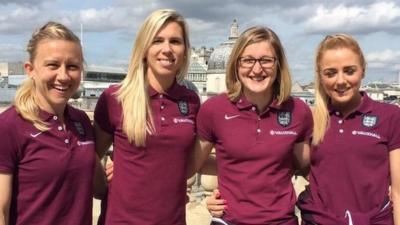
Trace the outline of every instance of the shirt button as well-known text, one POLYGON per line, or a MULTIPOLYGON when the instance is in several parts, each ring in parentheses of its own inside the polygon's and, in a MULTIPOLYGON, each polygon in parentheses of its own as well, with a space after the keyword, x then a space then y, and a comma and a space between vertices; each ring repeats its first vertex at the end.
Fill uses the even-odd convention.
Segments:
POLYGON ((251 109, 252 111, 256 111, 256 107, 254 105, 251 109))
POLYGON ((163 105, 161 105, 160 108, 163 109, 166 107, 163 105))
POLYGON ((161 121, 165 121, 165 117, 161 117, 161 121))
POLYGON ((336 111, 335 113, 338 117, 340 114, 340 112, 336 111))
POLYGON ((64 141, 67 145, 69 143, 69 139, 65 139, 64 141))
POLYGON ((57 116, 53 116, 53 120, 57 120, 59 118, 57 116))
POLYGON ((257 133, 261 133, 261 129, 257 129, 257 133))
POLYGON ((63 130, 63 127, 62 126, 58 126, 58 130, 61 131, 63 130))
POLYGON ((343 129, 339 129, 339 133, 343 133, 345 131, 343 129))
POLYGON ((160 93, 159 98, 163 98, 163 95, 161 94, 160 93))
POLYGON ((343 120, 338 120, 338 123, 341 124, 343 123, 343 120))

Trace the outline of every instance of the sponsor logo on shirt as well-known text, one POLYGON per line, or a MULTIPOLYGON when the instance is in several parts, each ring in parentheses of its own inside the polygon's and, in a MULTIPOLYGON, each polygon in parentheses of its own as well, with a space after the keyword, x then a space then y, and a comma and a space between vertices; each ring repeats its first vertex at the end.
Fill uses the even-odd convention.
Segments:
POLYGON ((74 122, 74 125, 77 131, 81 136, 85 136, 85 131, 83 125, 79 122, 74 122))
POLYGON ((363 120, 362 122, 365 127, 372 127, 376 125, 377 124, 377 120, 378 120, 377 116, 369 115, 365 115, 363 116, 363 120))
POLYGON ((224 117, 225 119, 226 120, 230 120, 238 117, 241 115, 234 115, 228 116, 226 113, 224 117))
POLYGON ((363 131, 359 131, 353 130, 352 133, 353 135, 357 135, 366 136, 373 137, 377 139, 381 139, 380 135, 379 135, 375 133, 363 131))
POLYGON ((274 130, 270 130, 270 134, 273 135, 291 135, 295 136, 298 135, 296 131, 284 131, 274 130))
POLYGON ((189 107, 187 102, 182 100, 177 102, 178 106, 178 107, 181 114, 185 116, 189 114, 189 107))
POLYGON ((291 123, 291 113, 289 112, 279 112, 277 117, 278 121, 278 122, 281 126, 286 127, 291 123))
POLYGON ((94 144, 94 141, 77 141, 78 146, 82 146, 92 144, 94 144))
POLYGON ((192 119, 184 118, 174 118, 173 121, 175 124, 182 123, 187 123, 194 124, 194 121, 192 119))

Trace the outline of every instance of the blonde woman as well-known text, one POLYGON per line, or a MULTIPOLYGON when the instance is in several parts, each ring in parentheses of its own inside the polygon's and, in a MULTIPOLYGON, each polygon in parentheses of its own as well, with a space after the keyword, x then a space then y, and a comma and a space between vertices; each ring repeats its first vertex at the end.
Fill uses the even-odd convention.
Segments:
POLYGON ((195 93, 177 83, 183 78, 187 72, 190 48, 186 24, 182 16, 173 10, 164 9, 153 12, 148 16, 139 30, 133 47, 127 76, 119 85, 113 86, 103 92, 95 109, 95 124, 96 144, 97 152, 101 157, 112 143, 114 161, 113 176, 108 195, 108 204, 105 222, 107 225, 120 224, 139 224, 143 225, 158 224, 178 225, 185 224, 185 204, 187 159, 189 151, 193 148, 195 137, 195 119, 199 106, 199 99, 195 93))
POLYGON ((308 166, 309 142, 312 126, 312 118, 310 110, 307 105, 300 100, 290 97, 291 87, 291 78, 284 50, 278 37, 271 29, 263 27, 251 27, 240 35, 233 48, 227 67, 227 92, 207 100, 200 109, 197 120, 198 140, 193 157, 195 170, 199 169, 207 158, 212 148, 216 147, 216 158, 218 174, 218 183, 220 194, 209 206, 213 216, 222 216, 221 220, 213 218, 213 224, 227 224, 231 225, 252 224, 265 224, 298 225, 298 220, 294 213, 296 197, 291 180, 295 167, 294 162, 301 167, 308 166))
POLYGON ((303 224, 339 224, 400 225, 400 109, 396 106, 377 102, 368 97, 367 93, 360 91, 361 81, 365 76, 366 62, 361 49, 355 39, 346 34, 328 35, 318 46, 315 64, 316 68, 315 81, 316 86, 314 119, 313 148, 311 155, 310 187, 300 195, 298 205, 302 213, 303 224), (388 194, 391 185, 391 202, 388 194))
POLYGON ((69 98, 77 91, 80 83, 83 66, 83 56, 80 41, 68 28, 59 23, 49 22, 42 27, 32 35, 27 48, 29 59, 24 65, 28 78, 17 91, 14 104, 0 115, 0 182, 0 225, 92 225, 92 180, 95 161, 95 156, 92 127, 89 119, 84 112, 67 105, 69 98))

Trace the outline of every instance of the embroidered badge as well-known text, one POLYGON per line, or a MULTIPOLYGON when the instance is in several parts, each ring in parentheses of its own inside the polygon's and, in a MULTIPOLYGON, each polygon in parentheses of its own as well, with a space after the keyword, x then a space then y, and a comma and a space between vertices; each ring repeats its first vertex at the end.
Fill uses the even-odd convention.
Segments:
POLYGON ((79 122, 74 122, 74 125, 77 131, 81 136, 85 136, 85 131, 83 125, 79 122))
POLYGON ((278 122, 281 126, 286 127, 291 123, 291 113, 289 112, 279 112, 278 115, 277 120, 278 118, 278 122))
POLYGON ((185 101, 178 101, 178 107, 181 114, 185 116, 189 114, 189 107, 187 102, 185 101))
POLYGON ((363 116, 363 120, 362 122, 365 127, 372 127, 376 125, 377 123, 377 118, 378 120, 377 116, 369 115, 365 115, 363 116))

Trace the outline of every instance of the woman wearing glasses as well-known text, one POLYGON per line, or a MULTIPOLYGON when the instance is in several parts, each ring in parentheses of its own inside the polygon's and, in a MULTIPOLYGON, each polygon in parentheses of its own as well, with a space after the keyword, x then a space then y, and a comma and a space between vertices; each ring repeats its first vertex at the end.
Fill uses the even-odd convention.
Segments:
POLYGON ((193 157, 195 170, 199 169, 207 158, 212 148, 216 148, 219 190, 227 207, 220 223, 225 224, 274 224, 297 225, 298 221, 294 213, 296 198, 291 179, 294 169, 295 162, 301 167, 308 164, 309 145, 308 141, 311 134, 312 124, 311 113, 307 105, 300 100, 290 97, 291 87, 291 81, 289 69, 283 48, 278 37, 272 30, 262 27, 252 27, 243 32, 234 45, 228 64, 226 78, 228 92, 212 98, 205 102, 200 109, 197 120, 198 139, 193 157))

